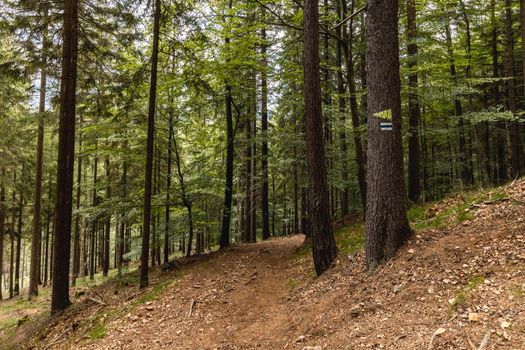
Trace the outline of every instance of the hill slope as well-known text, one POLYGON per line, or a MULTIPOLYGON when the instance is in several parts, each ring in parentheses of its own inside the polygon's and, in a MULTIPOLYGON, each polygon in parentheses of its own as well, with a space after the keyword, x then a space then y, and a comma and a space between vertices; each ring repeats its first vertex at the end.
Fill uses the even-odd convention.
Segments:
POLYGON ((345 242, 336 267, 319 278, 313 276, 313 268, 307 248, 301 247, 302 235, 235 247, 226 251, 195 258, 172 271, 154 274, 152 288, 138 295, 138 289, 123 287, 134 283, 131 277, 129 281, 117 280, 78 296, 77 303, 68 313, 46 324, 52 328, 34 335, 30 345, 37 348, 136 349, 445 349, 525 349, 525 181, 520 181, 507 188, 466 198, 459 196, 412 213, 415 226, 420 228, 392 261, 371 273, 363 271, 363 252, 347 254, 346 246, 362 241, 358 236, 339 236, 340 242, 345 242))

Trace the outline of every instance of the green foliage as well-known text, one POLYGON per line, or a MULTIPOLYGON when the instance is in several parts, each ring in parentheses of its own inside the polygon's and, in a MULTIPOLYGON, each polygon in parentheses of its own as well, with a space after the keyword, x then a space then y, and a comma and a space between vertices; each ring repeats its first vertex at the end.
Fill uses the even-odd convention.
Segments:
POLYGON ((336 241, 338 248, 340 253, 345 255, 352 254, 362 249, 364 245, 364 224, 361 220, 357 222, 352 224, 344 227, 335 231, 336 241))
POLYGON ((89 338, 94 340, 98 339, 102 339, 106 335, 107 331, 107 329, 104 323, 98 322, 89 330, 88 335, 89 338))

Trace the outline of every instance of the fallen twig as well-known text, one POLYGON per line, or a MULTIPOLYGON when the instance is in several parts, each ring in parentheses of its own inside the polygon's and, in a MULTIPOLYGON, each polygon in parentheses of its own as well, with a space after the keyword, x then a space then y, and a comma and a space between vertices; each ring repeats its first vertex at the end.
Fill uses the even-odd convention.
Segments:
POLYGON ((105 301, 101 300, 88 296, 85 297, 88 298, 88 299, 93 301, 101 305, 106 306, 108 305, 105 301))
POLYGON ((65 338, 63 339, 61 339, 63 336, 69 332, 70 332, 70 329, 66 329, 65 331, 60 334, 50 343, 46 345, 43 349, 44 350, 48 349, 57 344, 65 340, 65 338))
POLYGON ((487 346, 489 342, 492 332, 493 331, 489 329, 484 336, 480 345, 477 350, 484 350, 487 346))

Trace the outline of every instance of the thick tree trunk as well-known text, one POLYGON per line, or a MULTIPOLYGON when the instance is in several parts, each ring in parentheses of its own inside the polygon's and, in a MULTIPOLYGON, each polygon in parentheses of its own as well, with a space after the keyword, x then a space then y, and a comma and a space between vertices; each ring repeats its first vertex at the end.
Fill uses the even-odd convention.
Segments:
POLYGON ((151 223, 151 208, 152 186, 152 180, 154 148, 155 109, 156 105, 157 73, 158 61, 159 41, 161 10, 161 0, 155 0, 154 17, 153 40, 151 62, 151 75, 149 97, 149 107, 148 116, 147 139, 146 160, 145 173, 145 186, 143 218, 142 252, 141 256, 140 279, 140 288, 146 288, 149 284, 148 268, 149 258, 149 247, 151 223))
POLYGON ((365 250, 368 269, 373 269, 384 260, 390 259, 411 234, 406 214, 401 131, 401 110, 398 37, 398 0, 367 0, 367 18, 366 27, 368 42, 367 58, 368 110, 367 194, 366 229, 365 250))
POLYGON ((314 265, 318 276, 332 266, 337 255, 337 250, 332 230, 326 170, 326 163, 323 133, 323 123, 321 101, 319 49, 319 15, 318 0, 306 0, 304 6, 304 93, 306 128, 306 140, 308 173, 311 195, 310 217, 312 224, 312 246, 314 265))
POLYGON ((74 164, 76 87, 77 73, 78 20, 78 0, 65 0, 64 7, 64 29, 61 88, 61 101, 59 131, 59 142, 57 180, 57 188, 54 245, 53 284, 51 308, 51 313, 55 313, 66 308, 70 304, 69 297, 69 278, 72 208, 72 199, 74 164))
POLYGON ((407 49, 409 57, 408 66, 409 70, 408 83, 409 87, 408 112, 409 131, 408 140, 408 198, 414 202, 418 202, 421 193, 420 176, 420 153, 419 136, 420 108, 418 90, 418 68, 417 59, 418 51, 417 40, 416 11, 415 0, 407 0, 407 49))

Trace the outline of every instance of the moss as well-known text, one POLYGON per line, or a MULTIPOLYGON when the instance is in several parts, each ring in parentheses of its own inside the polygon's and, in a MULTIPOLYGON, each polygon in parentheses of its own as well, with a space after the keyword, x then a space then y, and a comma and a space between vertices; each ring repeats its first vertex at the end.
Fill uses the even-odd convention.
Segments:
POLYGON ((287 286, 291 289, 295 289, 298 285, 299 284, 298 281, 292 278, 289 278, 287 282, 287 286))
POLYGON ((364 245, 364 223, 360 221, 349 226, 344 227, 340 229, 335 232, 336 242, 340 253, 345 255, 352 254, 362 249, 364 245))
POLYGON ((107 333, 107 329, 104 323, 100 322, 97 322, 96 325, 91 328, 88 333, 88 337, 92 339, 99 339, 103 338, 106 334, 107 333))
POLYGON ((511 287, 510 291, 512 296, 516 298, 521 298, 525 296, 525 291, 524 291, 522 286, 518 285, 514 285, 516 286, 511 287))
POLYGON ((473 277, 469 278, 468 285, 467 287, 470 292, 480 285, 484 283, 485 279, 485 277, 480 275, 475 275, 477 276, 471 276, 473 277))
POLYGON ((311 241, 308 241, 303 244, 294 252, 293 257, 295 260, 299 260, 308 256, 311 255, 312 251, 312 248, 311 241))
POLYGON ((157 300, 164 290, 165 290, 174 283, 176 282, 176 279, 178 279, 179 275, 177 275, 174 277, 166 281, 160 282, 152 287, 151 290, 144 294, 138 299, 133 303, 134 306, 146 303, 152 301, 157 300))

